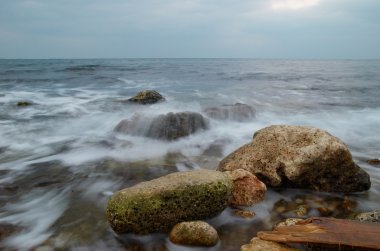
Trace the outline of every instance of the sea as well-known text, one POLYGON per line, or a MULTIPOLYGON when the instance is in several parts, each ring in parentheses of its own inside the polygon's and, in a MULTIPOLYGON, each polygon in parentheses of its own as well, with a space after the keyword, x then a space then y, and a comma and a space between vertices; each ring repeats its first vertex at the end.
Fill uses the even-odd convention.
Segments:
POLYGON ((59 59, 21 60, 0 60, 0 249, 5 250, 170 250, 238 250, 261 230, 270 230, 277 221, 289 217, 325 216, 342 218, 353 217, 356 213, 380 208, 380 166, 372 165, 366 161, 380 158, 380 60, 297 60, 263 59, 59 59), (370 174, 372 186, 369 191, 352 194, 319 193, 300 189, 268 189, 265 200, 251 207, 242 208, 256 213, 253 218, 242 218, 236 215, 236 208, 228 208, 218 216, 207 221, 218 230, 220 241, 213 248, 190 248, 171 243, 166 234, 116 236, 105 219, 105 209, 108 199, 117 190, 171 173, 192 170, 200 168, 215 169, 223 158, 241 146, 251 141, 255 131, 268 126, 281 124, 314 126, 322 129, 339 138, 349 147, 355 162, 370 174), (241 103, 254 107, 256 113, 254 118, 244 121, 209 119, 209 128, 172 142, 138 135, 123 134, 114 130, 120 121, 141 114, 152 117, 170 112, 197 112, 203 114, 206 108, 241 103), (132 104, 125 101, 142 90, 156 90, 165 97, 165 102, 147 105, 132 104), (29 102, 29 106, 18 106, 18 102, 29 102))

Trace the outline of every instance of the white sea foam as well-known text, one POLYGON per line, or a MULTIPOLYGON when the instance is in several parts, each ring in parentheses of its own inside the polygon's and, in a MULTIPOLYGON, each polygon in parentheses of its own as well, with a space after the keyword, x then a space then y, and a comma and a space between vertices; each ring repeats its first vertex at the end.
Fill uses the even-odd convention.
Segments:
POLYGON ((6 212, 0 214, 0 222, 3 223, 13 224, 24 228, 21 232, 11 236, 4 240, 4 245, 20 250, 28 250, 32 247, 41 243, 45 240, 52 234, 52 230, 50 228, 66 209, 68 205, 68 201, 67 190, 62 191, 54 190, 47 191, 35 190, 24 195, 17 203, 7 205, 2 209, 6 212))

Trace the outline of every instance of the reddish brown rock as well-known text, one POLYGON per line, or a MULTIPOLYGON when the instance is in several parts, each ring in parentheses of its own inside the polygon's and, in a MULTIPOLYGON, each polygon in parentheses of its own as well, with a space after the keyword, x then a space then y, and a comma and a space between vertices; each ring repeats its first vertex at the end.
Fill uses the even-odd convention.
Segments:
POLYGON ((233 183, 233 187, 232 198, 230 202, 230 206, 250 206, 255 204, 263 199, 265 195, 266 191, 266 187, 264 183, 259 180, 256 176, 249 172, 242 169, 238 169, 230 172, 226 172, 230 177, 233 183))

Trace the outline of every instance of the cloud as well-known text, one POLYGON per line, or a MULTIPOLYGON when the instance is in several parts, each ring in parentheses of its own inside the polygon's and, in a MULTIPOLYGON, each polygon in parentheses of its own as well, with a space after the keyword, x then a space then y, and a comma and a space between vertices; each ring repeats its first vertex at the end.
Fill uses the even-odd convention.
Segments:
POLYGON ((1 0, 0 7, 0 58, 9 57, 297 57, 348 57, 380 57, 380 48, 375 44, 380 44, 380 2, 376 0, 359 1, 355 0, 242 0, 235 2, 228 0, 111 0, 65 0, 59 1, 37 0, 1 0))
POLYGON ((311 7, 317 5, 321 1, 317 0, 274 0, 276 1, 272 1, 271 7, 275 10, 299 10, 305 8, 311 7))

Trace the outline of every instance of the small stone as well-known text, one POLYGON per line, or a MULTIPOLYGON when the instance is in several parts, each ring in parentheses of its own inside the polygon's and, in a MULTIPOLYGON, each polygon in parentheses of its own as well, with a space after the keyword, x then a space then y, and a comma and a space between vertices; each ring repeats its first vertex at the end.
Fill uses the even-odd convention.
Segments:
POLYGON ((297 223, 304 220, 305 219, 295 218, 288 218, 284 220, 277 223, 273 226, 273 229, 279 227, 284 227, 296 225, 296 223, 297 223))
POLYGON ((243 245, 240 250, 241 251, 299 251, 299 249, 289 247, 289 246, 282 244, 270 241, 262 240, 257 237, 256 237, 252 239, 249 244, 243 245))
POLYGON ((17 101, 17 106, 20 107, 24 107, 32 105, 32 103, 27 101, 19 101, 18 103, 17 101))
POLYGON ((380 165, 380 159, 369 159, 371 160, 367 160, 366 162, 371 165, 377 165, 375 166, 380 165))
POLYGON ((248 219, 252 218, 256 215, 255 212, 247 210, 246 210, 237 209, 233 211, 234 215, 242 218, 248 219))
POLYGON ((358 215, 354 218, 360 221, 369 222, 380 223, 380 209, 377 209, 377 210, 369 212, 366 212, 358 214, 358 215))
POLYGON ((305 205, 300 205, 296 208, 295 212, 297 216, 305 216, 308 212, 308 207, 305 205))
POLYGON ((161 94, 154 90, 146 90, 139 92, 137 95, 127 100, 129 101, 141 104, 150 104, 157 103, 157 102, 165 100, 163 96, 161 94))
POLYGON ((217 231, 210 225, 206 222, 202 221, 193 221, 189 222, 184 222, 176 224, 171 231, 169 235, 169 239, 174 243, 182 245, 197 246, 211 247, 216 245, 219 239, 217 231))
POLYGON ((230 177, 233 183, 232 199, 230 202, 230 206, 250 206, 255 204, 264 199, 266 191, 266 187, 264 183, 260 181, 257 177, 248 171, 242 169, 238 169, 230 172, 226 172, 230 177))

